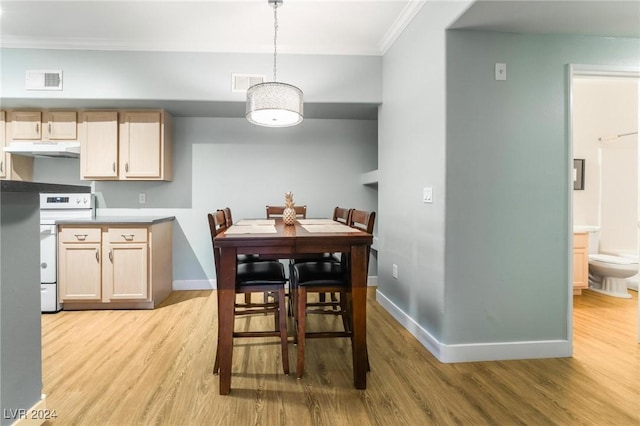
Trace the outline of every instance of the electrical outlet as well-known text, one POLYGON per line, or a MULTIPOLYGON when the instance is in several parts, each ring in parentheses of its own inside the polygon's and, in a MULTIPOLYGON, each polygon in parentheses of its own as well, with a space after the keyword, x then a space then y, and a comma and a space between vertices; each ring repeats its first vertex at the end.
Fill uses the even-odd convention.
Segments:
POLYGON ((392 267, 392 274, 393 278, 398 279, 398 268, 397 264, 393 264, 392 267))
POLYGON ((141 204, 145 204, 146 202, 146 194, 144 193, 140 193, 139 196, 139 203, 141 204))

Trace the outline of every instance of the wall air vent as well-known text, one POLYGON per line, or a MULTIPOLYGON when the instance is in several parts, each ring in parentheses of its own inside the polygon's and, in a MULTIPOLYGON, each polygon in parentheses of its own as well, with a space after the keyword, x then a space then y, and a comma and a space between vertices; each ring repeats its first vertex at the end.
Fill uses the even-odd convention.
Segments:
POLYGON ((256 84, 263 83, 265 80, 265 75, 249 74, 232 74, 232 92, 237 93, 246 93, 247 89, 252 86, 256 84))
POLYGON ((62 90, 62 70, 27 70, 26 72, 25 89, 28 90, 62 90))

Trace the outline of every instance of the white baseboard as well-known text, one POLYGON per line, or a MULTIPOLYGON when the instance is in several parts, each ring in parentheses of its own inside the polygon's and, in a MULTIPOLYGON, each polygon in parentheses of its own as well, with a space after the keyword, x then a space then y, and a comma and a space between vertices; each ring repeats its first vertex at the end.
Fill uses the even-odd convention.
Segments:
POLYGON ((441 358, 441 345, 439 341, 410 317, 406 314, 389 299, 378 289, 376 292, 376 301, 388 312, 424 346, 428 350, 439 360, 443 362, 441 358))
POLYGON ((448 345, 440 342, 425 329, 417 323, 377 289, 377 301, 428 350, 442 363, 492 361, 518 359, 554 358, 572 356, 572 344, 567 340, 532 341, 459 344, 448 345))
MULTIPOLYGON (((172 289, 176 291, 203 290, 208 290, 217 289, 216 280, 174 280, 172 285, 172 289)), ((378 276, 369 276, 367 284, 369 286, 377 286, 378 280, 378 276)))
POLYGON ((194 290, 209 290, 216 289, 216 280, 174 280, 172 285, 172 289, 177 291, 194 290))

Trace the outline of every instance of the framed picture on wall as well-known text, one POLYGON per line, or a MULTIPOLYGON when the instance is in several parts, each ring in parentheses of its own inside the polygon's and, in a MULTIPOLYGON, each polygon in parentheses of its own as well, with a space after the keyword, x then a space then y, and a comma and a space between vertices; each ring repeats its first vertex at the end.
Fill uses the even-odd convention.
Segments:
POLYGON ((584 190, 584 182, 585 160, 583 159, 573 159, 573 190, 584 190))

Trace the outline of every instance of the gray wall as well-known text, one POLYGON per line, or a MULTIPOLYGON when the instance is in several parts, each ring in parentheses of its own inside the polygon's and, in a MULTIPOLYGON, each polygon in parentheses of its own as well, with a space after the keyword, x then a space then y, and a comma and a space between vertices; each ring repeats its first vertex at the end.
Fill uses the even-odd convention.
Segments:
POLYGON ((427 2, 383 58, 383 103, 379 112, 379 221, 378 283, 381 300, 388 299, 406 318, 422 327, 436 339, 441 339, 444 316, 445 184, 445 57, 445 28, 472 2, 427 2), (433 186, 433 204, 424 204, 421 198, 424 186, 433 186), (398 265, 398 280, 392 277, 392 264, 398 265))
POLYGON ((27 410, 40 401, 42 390, 40 308, 39 284, 40 280, 39 255, 39 197, 38 193, 20 192, 1 192, 0 197, 0 362, 0 407, 2 414, 0 425, 9 425, 20 419, 17 410, 27 410))
POLYGON ((638 40, 564 36, 543 36, 456 31, 446 32, 446 28, 469 3, 427 3, 383 58, 383 101, 379 117, 379 298, 382 304, 443 362, 569 355, 571 346, 567 334, 569 283, 569 175, 567 65, 571 63, 638 67, 640 47, 638 40), (503 83, 494 81, 494 63, 507 62, 509 80, 503 83), (433 204, 422 204, 422 186, 433 186, 433 204), (392 264, 398 265, 398 279, 392 278, 392 264))
POLYGON ((450 344, 466 342, 535 341, 566 339, 571 221, 569 214, 570 188, 569 184, 568 99, 567 64, 578 64, 639 66, 640 62, 640 40, 567 36, 524 35, 467 31, 449 31, 447 38, 447 186, 445 327, 444 340, 450 344), (493 74, 495 62, 507 63, 507 81, 495 81, 493 74))
MULTIPOLYGON (((231 73, 265 74, 269 81, 272 77, 272 55, 255 54, 114 51, 49 50, 2 48, 0 81, 3 98, 32 99, 44 98, 55 99, 92 99, 218 101, 244 101, 245 94, 231 92, 231 73), (25 70, 63 70, 63 91, 28 91, 24 89, 25 70)), ((296 85, 303 90, 306 102, 330 102, 343 103, 364 102, 379 103, 381 99, 381 58, 376 56, 288 55, 280 54, 278 58, 278 80, 296 85)))

